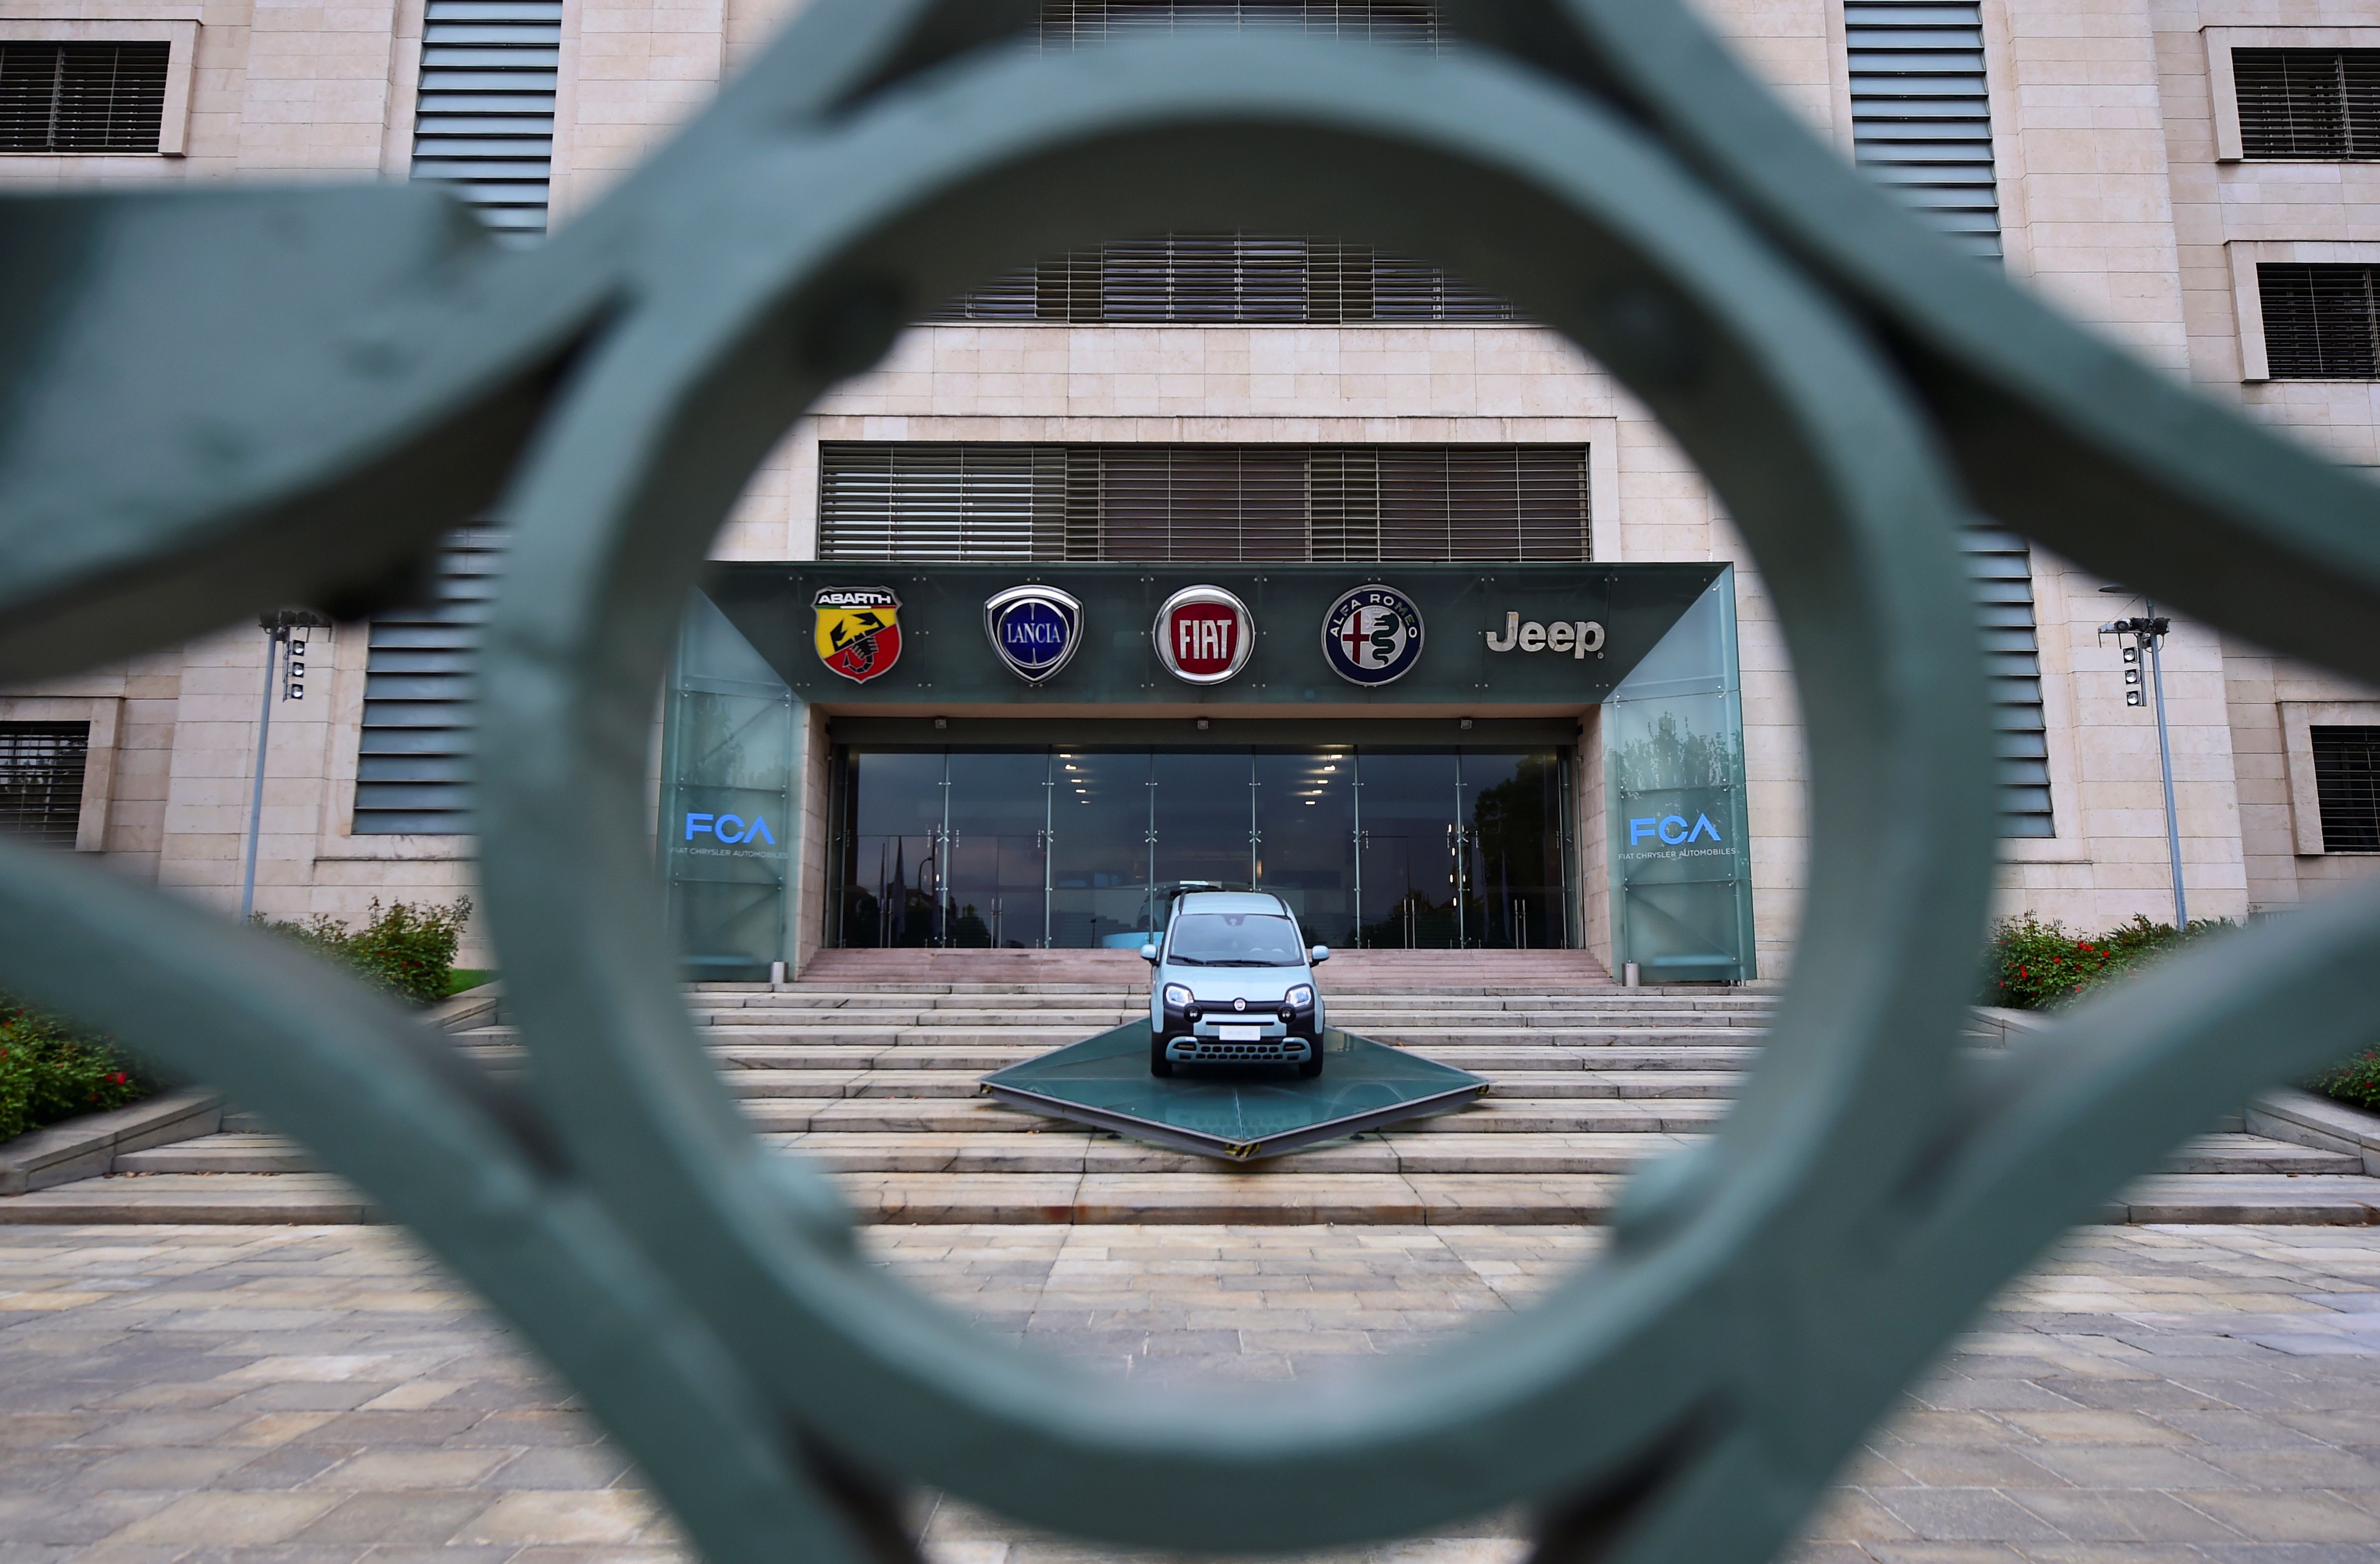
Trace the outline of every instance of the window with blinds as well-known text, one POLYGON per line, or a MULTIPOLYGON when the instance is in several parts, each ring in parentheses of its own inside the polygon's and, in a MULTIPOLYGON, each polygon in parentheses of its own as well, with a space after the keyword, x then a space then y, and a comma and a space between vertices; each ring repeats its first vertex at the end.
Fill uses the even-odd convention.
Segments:
POLYGON ((0 723, 0 830, 43 845, 69 849, 76 845, 81 811, 90 728, 87 723, 0 723))
POLYGON ((94 154, 156 153, 160 146, 170 47, 166 42, 84 43, 0 41, 0 153, 94 154))
POLYGON ((2025 539, 2012 532, 1988 527, 1970 527, 1961 533, 1961 547, 1977 602, 1993 712, 2001 835, 2005 837, 2055 837, 2034 604, 2025 539))
POLYGON ((933 320, 1097 324, 1293 324, 1475 323, 1515 320, 1514 307, 1427 263, 1319 236, 1180 233, 1117 242, 1047 259, 1034 267, 1009 274, 946 306, 933 320))
POLYGON ((2242 153, 2250 159, 2343 161, 2380 159, 2380 49, 2245 48, 2231 51, 2242 153))
POLYGON ((1925 214, 1973 253, 1998 258, 2001 246, 1980 6, 1976 0, 1847 0, 1844 6, 1856 159, 1861 167, 1925 214))
POLYGON ((526 244, 546 230, 561 32, 562 0, 427 0, 411 169, 413 178, 446 182, 502 239, 526 244))
POLYGON ((1584 446, 998 445, 829 443, 821 446, 820 557, 838 559, 1003 561, 1053 559, 1172 562, 1579 561, 1590 556, 1587 453, 1584 446))
POLYGON ((1044 0, 1038 31, 1044 47, 1067 49, 1145 32, 1193 26, 1277 27, 1435 48, 1439 41, 1438 8, 1427 0, 1044 0))
POLYGON ((2313 727, 2311 736, 2322 836, 2325 852, 2380 852, 2380 726, 2313 727))
POLYGON ((2380 295, 2375 295, 2374 265, 2345 263, 2259 263, 2257 273, 2268 376, 2277 380, 2380 380, 2380 295))
POLYGON ((353 828, 356 835, 397 834, 465 835, 473 829, 468 772, 471 731, 470 669, 503 561, 504 535, 495 529, 475 529, 453 533, 442 554, 433 599, 426 605, 380 616, 370 623, 353 828))

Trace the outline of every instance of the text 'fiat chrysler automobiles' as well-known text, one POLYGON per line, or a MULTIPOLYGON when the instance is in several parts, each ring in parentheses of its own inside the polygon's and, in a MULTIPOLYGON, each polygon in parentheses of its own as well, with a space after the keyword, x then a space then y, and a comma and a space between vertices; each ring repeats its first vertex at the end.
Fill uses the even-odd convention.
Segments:
POLYGON ((1154 964, 1150 1006, 1150 1069, 1157 1077, 1170 1076, 1176 1062, 1293 1063, 1302 1077, 1316 1078, 1322 1070, 1323 1004, 1313 978, 1313 964, 1329 959, 1326 946, 1305 947, 1295 919, 1281 898, 1262 892, 1193 892, 1177 898, 1160 944, 1143 945, 1141 956, 1154 964))

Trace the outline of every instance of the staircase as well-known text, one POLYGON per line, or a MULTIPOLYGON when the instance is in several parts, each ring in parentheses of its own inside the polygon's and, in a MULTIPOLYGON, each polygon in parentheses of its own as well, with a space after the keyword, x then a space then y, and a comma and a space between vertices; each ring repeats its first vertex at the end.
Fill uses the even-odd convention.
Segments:
MULTIPOLYGON (((1754 1056, 1773 999, 1762 989, 1621 989, 1578 952, 1350 952, 1323 970, 1333 1024, 1485 1075, 1491 1092, 1470 1108, 1243 1167, 1144 1144, 1000 1106, 977 1090, 982 1074, 1145 1014, 1147 969, 1132 952, 827 952, 798 984, 698 984, 688 1000, 715 1060, 758 1131, 830 1170, 862 1220, 896 1223, 1575 1224, 1600 1220, 1632 1165, 1710 1130, 1754 1056)), ((118 1155, 115 1174, 0 1203, 0 1221, 351 1221, 370 1218, 354 1191, 317 1170, 306 1151, 235 1115, 222 1134, 118 1155)), ((2380 1191, 2356 1156, 2231 1132, 2200 1138, 2107 1216, 2116 1221, 2374 1221, 2380 1191)), ((510 1030, 483 1019, 456 1040, 496 1069, 518 1061, 510 1030)))

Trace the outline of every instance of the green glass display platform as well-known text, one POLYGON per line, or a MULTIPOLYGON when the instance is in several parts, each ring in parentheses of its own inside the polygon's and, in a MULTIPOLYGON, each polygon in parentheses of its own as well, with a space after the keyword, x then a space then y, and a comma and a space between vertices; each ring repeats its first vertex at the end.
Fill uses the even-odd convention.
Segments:
POLYGON ((1149 1073, 1150 1025, 1135 1021, 995 1072, 981 1081, 982 1091, 1015 1107, 1090 1125, 1156 1143, 1232 1161, 1251 1161, 1414 1118, 1453 1111, 1487 1092, 1489 1083, 1479 1076, 1332 1028, 1324 1031, 1324 1070, 1317 1080, 1301 1079, 1288 1067, 1176 1064, 1173 1077, 1160 1080, 1149 1073))

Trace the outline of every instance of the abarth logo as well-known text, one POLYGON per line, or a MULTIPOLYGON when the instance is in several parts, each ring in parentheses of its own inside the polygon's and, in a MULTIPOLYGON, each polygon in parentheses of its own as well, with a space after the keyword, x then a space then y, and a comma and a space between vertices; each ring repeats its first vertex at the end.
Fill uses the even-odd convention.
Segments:
POLYGON ((1342 595, 1324 615, 1321 641, 1327 661, 1334 672, 1350 682, 1369 687, 1384 686, 1405 675, 1417 663, 1423 647, 1424 623, 1416 604, 1397 590, 1378 583, 1359 587, 1342 595))
POLYGON ((899 601, 891 590, 880 588, 821 589, 813 599, 816 614, 815 646, 825 666, 854 682, 865 683, 892 670, 901 653, 901 631, 898 620, 899 601))

